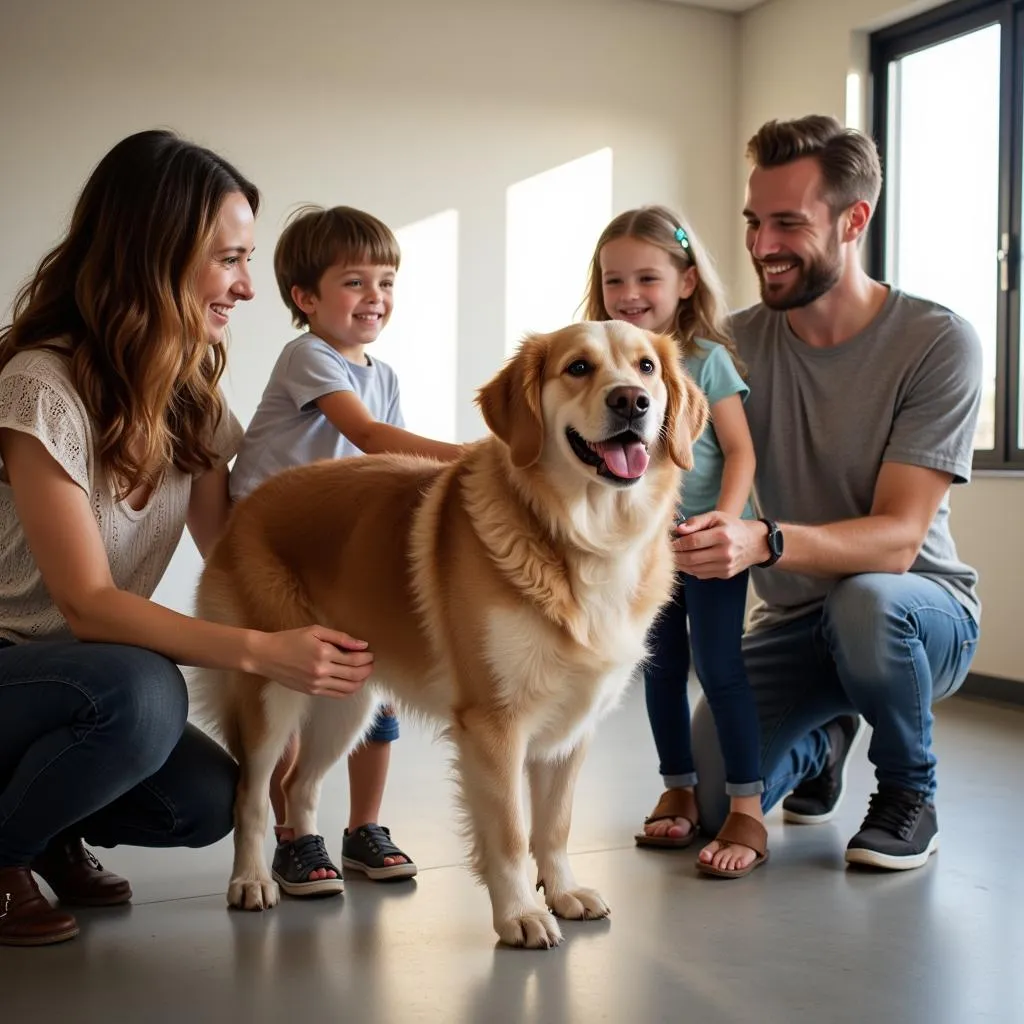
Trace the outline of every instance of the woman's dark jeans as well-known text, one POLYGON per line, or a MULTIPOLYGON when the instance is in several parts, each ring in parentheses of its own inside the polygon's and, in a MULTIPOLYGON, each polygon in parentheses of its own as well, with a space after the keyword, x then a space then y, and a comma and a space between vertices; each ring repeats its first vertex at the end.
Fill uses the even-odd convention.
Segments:
POLYGON ((235 763, 223 749, 187 721, 187 687, 178 666, 160 654, 133 646, 74 642, 35 642, 11 645, 0 640, 0 867, 28 865, 56 835, 73 832, 94 846, 201 847, 219 840, 231 830, 237 771, 235 763))

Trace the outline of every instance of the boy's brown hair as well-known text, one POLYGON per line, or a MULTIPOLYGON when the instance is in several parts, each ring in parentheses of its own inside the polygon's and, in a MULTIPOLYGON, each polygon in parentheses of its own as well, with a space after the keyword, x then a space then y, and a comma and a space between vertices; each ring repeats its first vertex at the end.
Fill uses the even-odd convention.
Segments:
POLYGON ((823 184, 823 199, 829 206, 834 216, 861 200, 867 201, 874 209, 881 189, 882 175, 879 157, 874 141, 862 132, 844 127, 834 117, 823 115, 811 115, 795 120, 766 122, 748 142, 747 156, 754 166, 763 169, 779 167, 807 157, 816 159, 821 169, 823 184))
POLYGON ((308 317, 296 304, 291 293, 296 286, 304 291, 317 293, 321 279, 326 270, 339 263, 361 263, 398 268, 400 263, 400 247, 392 231, 380 220, 365 212, 346 206, 339 206, 328 209, 314 205, 305 205, 296 210, 289 218, 275 248, 274 269, 281 297, 291 313, 294 327, 308 328, 308 317))

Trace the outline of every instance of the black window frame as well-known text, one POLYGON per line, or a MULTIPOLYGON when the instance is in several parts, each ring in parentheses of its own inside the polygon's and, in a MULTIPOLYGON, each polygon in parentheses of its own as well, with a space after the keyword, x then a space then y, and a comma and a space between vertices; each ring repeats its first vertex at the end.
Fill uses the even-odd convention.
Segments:
POLYGON ((1021 365, 1024 332, 1022 328, 1020 239, 1024 217, 1024 168, 1022 162, 1024 135, 1024 0, 954 0, 948 3, 870 35, 870 66, 872 89, 872 127, 883 165, 883 186, 869 240, 868 263, 871 275, 881 281, 885 273, 888 235, 887 216, 887 189, 884 172, 889 154, 889 66, 891 62, 991 24, 1001 24, 1000 81, 998 233, 992 244, 993 287, 997 289, 995 423, 994 449, 974 451, 974 468, 983 472, 1024 472, 1024 448, 1021 444, 1021 365), (1005 289, 1000 282, 1000 273, 1005 274, 1005 289))

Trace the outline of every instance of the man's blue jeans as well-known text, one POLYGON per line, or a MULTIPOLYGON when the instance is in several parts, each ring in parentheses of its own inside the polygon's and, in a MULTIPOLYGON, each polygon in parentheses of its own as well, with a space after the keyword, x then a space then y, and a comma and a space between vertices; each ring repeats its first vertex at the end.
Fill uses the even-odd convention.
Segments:
POLYGON ((42 852, 51 838, 71 830, 92 845, 203 846, 220 839, 231 830, 237 767, 227 753, 193 726, 186 724, 188 702, 185 681, 176 665, 157 653, 131 646, 69 642, 34 642, 0 646, 0 867, 25 866, 42 852))
MULTIPOLYGON (((829 747, 823 726, 841 714, 860 713, 874 729, 867 757, 876 768, 876 780, 934 796, 936 759, 932 749, 932 703, 956 692, 968 673, 980 631, 972 616, 940 585, 919 575, 870 573, 848 577, 835 584, 820 610, 779 627, 748 634, 744 639, 744 661, 757 704, 761 736, 761 766, 766 788, 761 802, 766 811, 806 778, 813 778, 825 767, 829 747)), ((716 832, 727 812, 723 769, 712 716, 703 701, 694 712, 693 741, 699 779, 698 796, 703 827, 716 832)))

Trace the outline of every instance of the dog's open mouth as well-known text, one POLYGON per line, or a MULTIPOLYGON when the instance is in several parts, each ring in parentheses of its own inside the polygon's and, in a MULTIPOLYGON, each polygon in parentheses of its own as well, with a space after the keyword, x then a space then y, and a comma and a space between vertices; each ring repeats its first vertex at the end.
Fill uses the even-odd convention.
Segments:
POLYGON ((572 451, 583 463, 596 468, 598 475, 619 483, 627 484, 634 483, 643 476, 649 463, 647 444, 634 432, 626 431, 602 441, 589 442, 571 427, 566 427, 566 436, 572 451))

